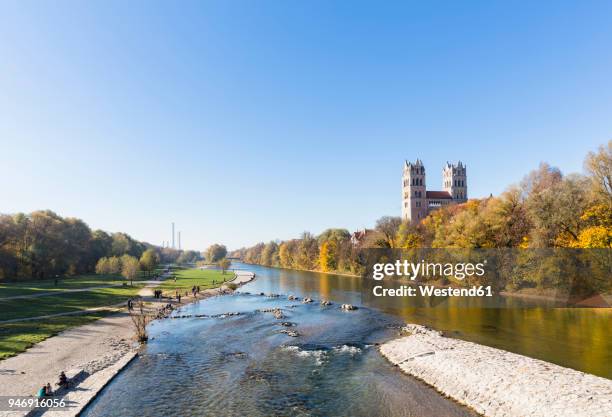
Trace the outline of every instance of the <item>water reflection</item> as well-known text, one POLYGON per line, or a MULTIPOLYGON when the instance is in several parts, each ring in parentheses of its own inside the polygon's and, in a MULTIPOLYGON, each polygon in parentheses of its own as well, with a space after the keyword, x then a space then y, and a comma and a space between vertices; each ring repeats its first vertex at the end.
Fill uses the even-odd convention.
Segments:
MULTIPOLYGON (((552 362, 564 366, 612 379, 612 339, 609 334, 612 322, 612 309, 591 309, 555 308, 551 302, 510 297, 503 297, 504 308, 485 308, 481 299, 450 299, 434 308, 414 307, 414 300, 398 297, 375 305, 378 309, 401 318, 406 321, 428 325, 443 331, 452 336, 552 362)), ((238 268, 253 270, 259 277, 243 289, 256 292, 263 291, 331 299, 337 302, 362 304, 362 282, 361 278, 236 264, 238 268)))

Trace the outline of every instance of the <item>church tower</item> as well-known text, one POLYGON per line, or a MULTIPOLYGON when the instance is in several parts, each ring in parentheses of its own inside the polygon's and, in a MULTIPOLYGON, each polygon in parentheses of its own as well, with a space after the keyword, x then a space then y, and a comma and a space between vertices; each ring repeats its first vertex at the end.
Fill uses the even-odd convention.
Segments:
POLYGON ((417 222, 426 217, 428 210, 426 194, 426 177, 425 168, 418 158, 415 163, 406 161, 403 169, 402 184, 402 219, 413 222, 417 222))
POLYGON ((450 194, 454 202, 459 203, 467 202, 467 180, 466 167, 460 160, 457 165, 447 163, 443 169, 443 189, 450 194))

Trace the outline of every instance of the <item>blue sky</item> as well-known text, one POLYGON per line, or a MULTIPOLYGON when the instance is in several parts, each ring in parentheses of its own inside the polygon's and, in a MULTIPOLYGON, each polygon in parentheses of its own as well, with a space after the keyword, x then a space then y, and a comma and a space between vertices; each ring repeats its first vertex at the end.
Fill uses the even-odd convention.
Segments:
POLYGON ((448 159, 467 162, 470 197, 498 194, 544 160, 568 172, 581 172, 584 154, 610 139, 612 130, 612 2, 405 2, 259 1, 177 2, 63 1, 55 2, 7 1, 0 4, 0 174, 2 178, 1 213, 47 209, 83 219, 94 228, 128 232, 136 238, 158 244, 170 238, 170 221, 183 231, 183 247, 201 249, 216 241, 234 248, 262 241, 295 237, 305 230, 317 233, 328 227, 360 228, 372 225, 381 215, 400 215, 400 178, 403 160, 421 158, 428 169, 428 188, 440 188, 442 166, 448 159))

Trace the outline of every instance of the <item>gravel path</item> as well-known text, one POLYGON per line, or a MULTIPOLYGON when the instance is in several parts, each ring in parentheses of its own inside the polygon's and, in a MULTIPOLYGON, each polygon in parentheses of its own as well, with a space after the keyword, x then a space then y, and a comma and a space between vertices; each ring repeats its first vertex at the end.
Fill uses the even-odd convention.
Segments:
POLYGON ((424 381, 446 395, 486 416, 504 417, 508 416, 573 417, 612 417, 612 380, 595 376, 536 359, 465 341, 443 337, 441 333, 422 326, 410 324, 404 329, 412 335, 384 343, 379 350, 392 363, 398 365, 401 370, 424 381))
POLYGON ((125 284, 109 284, 107 285, 99 286, 83 288, 69 289, 64 289, 39 293, 33 294, 19 295, 0 298, 0 302, 4 301, 8 301, 18 299, 26 299, 42 297, 47 296, 53 296, 62 295, 68 293, 84 292, 99 289, 121 286, 125 284))
MULTIPOLYGON (((113 305, 96 307, 82 310, 58 313, 46 315, 13 319, 0 321, 0 325, 10 323, 37 320, 41 320, 55 317, 85 314, 93 312, 105 310, 118 311, 127 305, 124 301, 113 305)), ((138 292, 138 296, 147 296, 152 295, 152 288, 160 284, 162 281, 142 281, 139 283, 146 283, 145 287, 138 292)), ((93 289, 98 289, 118 286, 122 286, 124 284, 119 284, 117 285, 112 285, 100 287, 95 287, 84 289, 79 289, 67 290, 63 292, 45 293, 47 295, 61 295, 67 292, 78 292, 89 291, 93 289)), ((17 296, 0 299, 0 301, 17 298, 26 298, 37 297, 38 295, 34 296, 17 296)))

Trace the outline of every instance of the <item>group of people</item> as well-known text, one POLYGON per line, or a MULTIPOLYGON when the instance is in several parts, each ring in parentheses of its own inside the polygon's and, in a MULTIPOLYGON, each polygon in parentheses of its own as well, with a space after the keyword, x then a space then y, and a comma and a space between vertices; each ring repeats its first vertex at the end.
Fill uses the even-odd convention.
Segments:
POLYGON ((154 298, 157 299, 161 299, 162 297, 162 290, 158 289, 156 290, 154 290, 154 298))
MULTIPOLYGON (((37 395, 39 398, 44 397, 51 396, 53 395, 53 391, 50 383, 46 383, 48 384, 42 386, 38 391, 37 395)), ((68 385, 68 379, 64 371, 62 371, 59 376, 59 379, 57 384, 60 388, 68 385)))
POLYGON ((195 297, 196 297, 196 295, 200 293, 200 286, 193 286, 192 289, 192 296, 195 297))

